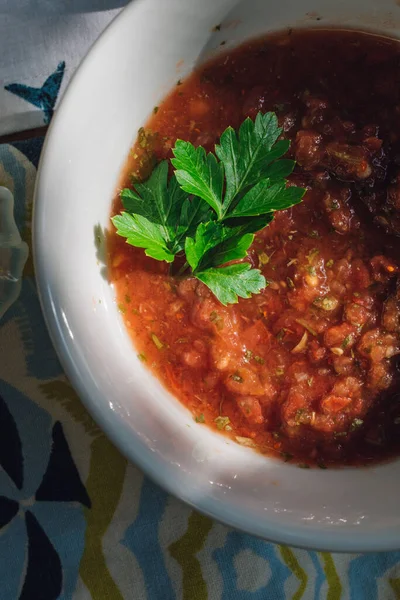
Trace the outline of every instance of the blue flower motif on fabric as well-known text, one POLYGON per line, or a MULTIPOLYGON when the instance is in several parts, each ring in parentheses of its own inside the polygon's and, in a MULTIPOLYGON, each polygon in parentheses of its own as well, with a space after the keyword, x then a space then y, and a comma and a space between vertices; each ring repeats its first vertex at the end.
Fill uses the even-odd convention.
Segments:
POLYGON ((82 507, 91 507, 91 502, 74 463, 60 422, 53 423, 50 415, 15 388, 0 379, 0 575, 2 600, 57 600, 71 600, 76 586, 81 558, 83 553, 86 524, 82 507))
POLYGON ((53 116, 54 109, 62 82, 65 70, 65 61, 63 61, 58 64, 57 68, 45 81, 41 88, 33 87, 18 83, 13 83, 5 86, 5 89, 39 108, 43 111, 45 124, 48 124, 53 116))
POLYGON ((277 547, 272 544, 262 541, 247 534, 243 534, 236 531, 231 531, 227 537, 226 544, 221 548, 217 548, 213 553, 213 557, 217 563, 223 579, 224 587, 221 600, 231 600, 238 597, 242 600, 263 600, 270 598, 276 600, 285 600, 286 596, 285 591, 285 582, 292 573, 283 562, 277 557, 277 547), (235 565, 235 560, 243 551, 249 551, 254 555, 266 561, 270 568, 270 575, 267 582, 258 589, 253 591, 243 590, 239 591, 237 571, 235 565))

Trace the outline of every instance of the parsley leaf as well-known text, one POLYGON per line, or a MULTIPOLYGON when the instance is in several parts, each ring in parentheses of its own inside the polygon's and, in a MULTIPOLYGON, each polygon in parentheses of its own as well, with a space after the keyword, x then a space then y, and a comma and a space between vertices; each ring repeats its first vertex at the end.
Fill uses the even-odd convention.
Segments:
POLYGON ((236 235, 232 230, 226 229, 221 236, 222 241, 206 253, 203 257, 199 268, 203 269, 207 266, 217 266, 222 265, 231 261, 241 259, 247 257, 247 252, 253 242, 254 238, 254 234, 236 235))
POLYGON ((230 217, 256 216, 288 208, 300 202, 305 192, 302 188, 292 187, 286 187, 285 181, 276 183, 270 187, 266 187, 266 183, 263 179, 251 189, 239 202, 234 210, 230 213, 230 217))
MULTIPOLYGON (((199 223, 210 217, 210 209, 199 197, 189 198, 188 194, 181 189, 174 175, 168 181, 168 161, 164 160, 156 166, 148 180, 143 183, 137 183, 134 189, 124 189, 121 193, 121 200, 126 211, 122 215, 140 216, 145 219, 140 221, 143 228, 149 229, 148 221, 158 227, 152 231, 157 231, 156 235, 160 234, 163 239, 165 247, 172 257, 166 258, 157 258, 157 260, 167 260, 172 263, 174 255, 183 250, 185 236, 193 234, 199 223)), ((128 243, 147 249, 148 245, 139 245, 132 240, 137 239, 138 224, 126 218, 123 224, 114 218, 114 225, 119 222, 118 234, 128 238, 127 234, 131 233, 128 243), (126 227, 134 228, 135 235, 126 227)), ((156 258, 150 252, 149 256, 156 258)))
POLYGON ((225 130, 221 136, 219 145, 215 146, 215 152, 224 166, 226 181, 226 191, 224 201, 224 212, 226 213, 235 198, 248 187, 256 184, 261 178, 265 178, 264 171, 269 164, 286 153, 289 147, 289 141, 285 140, 278 142, 272 151, 274 145, 282 131, 278 126, 278 121, 275 113, 258 114, 254 122, 249 117, 243 122, 237 135, 234 129, 230 127, 225 130))
POLYGON ((161 226, 150 221, 145 217, 138 215, 134 215, 124 212, 120 215, 116 215, 112 220, 117 230, 117 234, 125 238, 128 244, 145 249, 145 254, 150 257, 160 261, 173 262, 174 258, 174 254, 169 249, 166 243, 161 226))
POLYGON ((199 197, 206 201, 214 210, 220 219, 222 215, 222 195, 224 179, 223 165, 217 161, 216 156, 211 153, 207 154, 203 147, 196 148, 189 142, 177 140, 173 152, 175 157, 171 161, 176 170, 175 175, 178 182, 183 190, 189 193, 199 197))
POLYGON ((195 275, 197 269, 201 270, 211 266, 218 266, 228 262, 246 257, 247 252, 253 241, 255 235, 246 232, 247 226, 242 226, 235 228, 229 228, 218 222, 211 221, 207 223, 201 223, 197 229, 194 238, 188 237, 186 239, 185 248, 186 258, 195 275))
POLYGON ((159 163, 152 172, 148 180, 143 183, 137 183, 134 190, 128 189, 124 189, 121 193, 121 198, 124 208, 131 214, 141 215, 153 223, 160 225, 163 236, 166 241, 170 242, 174 239, 176 226, 181 210, 182 204, 188 196, 180 187, 174 177, 168 182, 168 161, 165 160, 159 163))
POLYGON ((266 287, 266 280, 258 269, 251 269, 251 265, 245 262, 225 267, 212 268, 196 273, 196 277, 206 285, 214 293, 221 303, 225 305, 238 302, 238 296, 245 298, 249 298, 252 293, 259 293, 262 289, 266 287))
POLYGON ((193 236, 199 224, 203 222, 208 222, 211 217, 211 212, 209 206, 203 202, 201 198, 197 197, 188 198, 183 202, 180 215, 176 227, 176 238, 175 242, 177 250, 179 251, 184 249, 185 241, 185 236, 193 236))
POLYGON ((304 192, 297 188, 287 192, 285 179, 293 170, 295 162, 287 159, 277 160, 288 151, 289 140, 277 140, 282 131, 278 126, 278 121, 275 113, 259 113, 254 122, 248 118, 242 124, 237 135, 233 128, 228 127, 221 136, 219 145, 214 146, 219 162, 213 153, 208 153, 201 147, 195 148, 188 142, 178 140, 173 150, 174 157, 171 161, 176 170, 176 177, 183 190, 201 197, 210 205, 217 215, 218 220, 241 216, 253 216, 290 207, 300 201, 304 192))
POLYGON ((248 298, 253 293, 259 293, 267 284, 259 269, 252 269, 248 262, 229 264, 246 258, 255 234, 271 222, 275 211, 286 209, 300 202, 306 190, 288 185, 286 179, 294 169, 294 161, 281 158, 289 148, 289 140, 278 140, 282 132, 275 113, 259 113, 254 121, 246 119, 237 132, 228 127, 221 136, 219 144, 215 146, 215 153, 207 153, 203 147, 196 148, 189 142, 177 140, 171 161, 176 171, 170 178, 168 161, 164 160, 156 166, 147 181, 136 184, 134 189, 126 189, 121 192, 121 198, 125 211, 111 219, 118 232, 129 244, 143 248, 149 257, 172 263, 176 255, 187 257, 178 274, 191 274, 205 284, 223 304, 236 303, 239 297, 248 298))
POLYGON ((281 180, 289 176, 293 172, 295 164, 293 160, 286 159, 282 159, 271 164, 264 170, 263 175, 272 184, 281 180))
POLYGON ((201 223, 198 227, 194 238, 188 236, 185 241, 185 252, 188 263, 194 272, 196 270, 202 258, 206 253, 206 252, 219 244, 223 227, 222 224, 212 221, 207 222, 209 223, 201 223))
POLYGON ((211 212, 208 206, 198 197, 193 197, 187 199, 183 202, 177 228, 177 236, 186 235, 193 235, 198 225, 202 222, 208 222, 211 218, 211 212))

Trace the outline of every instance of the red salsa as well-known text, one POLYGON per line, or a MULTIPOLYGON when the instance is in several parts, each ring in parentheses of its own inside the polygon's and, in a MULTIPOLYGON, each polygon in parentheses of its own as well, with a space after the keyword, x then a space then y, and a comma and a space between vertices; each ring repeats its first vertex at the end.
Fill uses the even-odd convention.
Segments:
MULTIPOLYGON (((261 293, 224 308, 202 283, 192 278, 181 279, 168 275, 168 264, 157 262, 112 233, 109 243, 109 265, 121 311, 141 359, 191 412, 200 426, 212 426, 243 444, 303 466, 315 465, 368 464, 400 454, 400 373, 396 359, 400 351, 400 47, 397 41, 362 33, 346 31, 288 31, 246 44, 216 58, 175 87, 139 133, 122 178, 121 188, 147 177, 158 160, 171 157, 171 148, 178 137, 211 150, 226 126, 238 127, 245 117, 268 111, 276 111, 285 137, 291 140, 290 156, 298 162, 289 182, 308 189, 302 204, 276 214, 273 223, 257 234, 247 260, 261 269, 269 284, 261 293)), ((118 196, 113 205, 113 215, 121 209, 118 196)))

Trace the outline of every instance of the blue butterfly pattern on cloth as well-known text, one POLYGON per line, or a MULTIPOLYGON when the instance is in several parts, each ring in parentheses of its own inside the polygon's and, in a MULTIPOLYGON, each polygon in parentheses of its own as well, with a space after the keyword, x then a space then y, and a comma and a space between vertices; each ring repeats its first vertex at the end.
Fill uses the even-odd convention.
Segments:
POLYGON ((41 88, 32 87, 19 83, 13 83, 5 86, 5 89, 42 110, 44 114, 44 121, 48 125, 53 115, 54 109, 63 79, 65 70, 65 61, 63 61, 58 64, 57 68, 45 81, 41 88))

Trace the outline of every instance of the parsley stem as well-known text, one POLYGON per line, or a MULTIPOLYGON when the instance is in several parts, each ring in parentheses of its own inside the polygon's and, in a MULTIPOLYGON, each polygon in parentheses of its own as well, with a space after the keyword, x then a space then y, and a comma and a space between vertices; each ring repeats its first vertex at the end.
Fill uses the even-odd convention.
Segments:
POLYGON ((190 264, 186 261, 182 267, 179 270, 177 274, 177 276, 179 276, 183 275, 186 270, 188 269, 189 265, 190 264))

